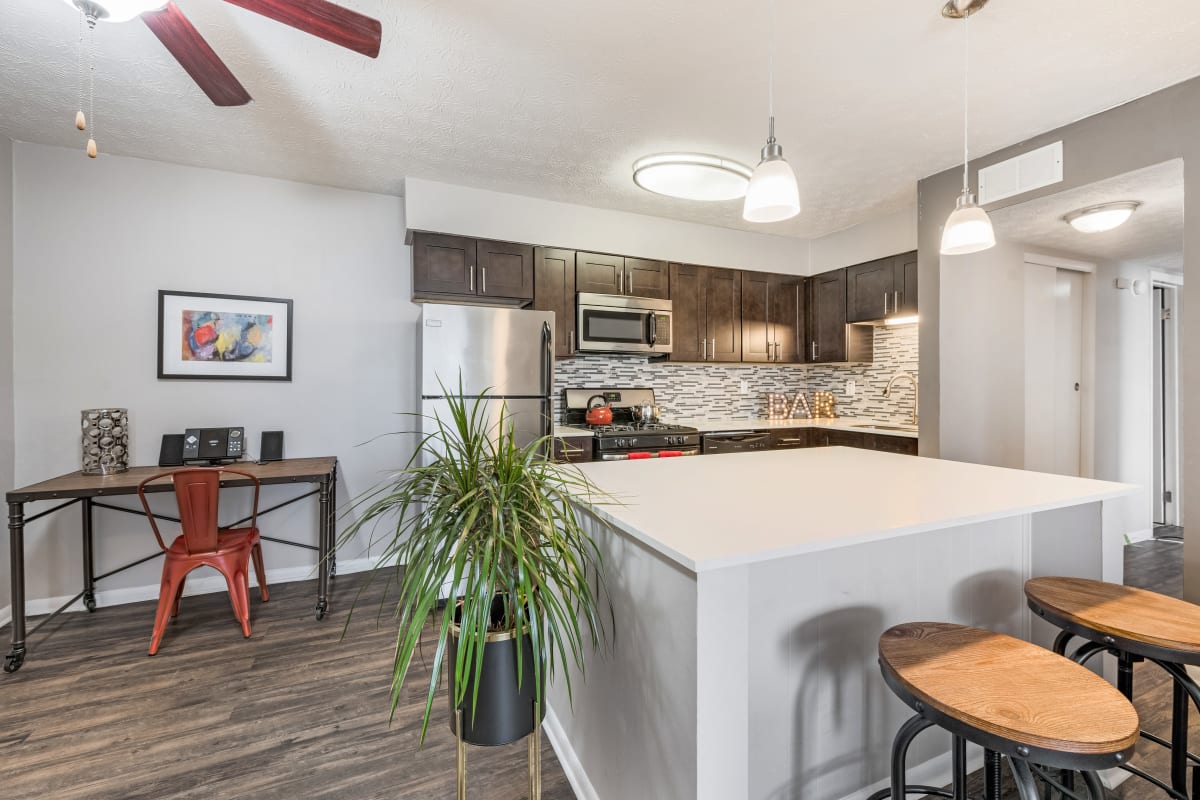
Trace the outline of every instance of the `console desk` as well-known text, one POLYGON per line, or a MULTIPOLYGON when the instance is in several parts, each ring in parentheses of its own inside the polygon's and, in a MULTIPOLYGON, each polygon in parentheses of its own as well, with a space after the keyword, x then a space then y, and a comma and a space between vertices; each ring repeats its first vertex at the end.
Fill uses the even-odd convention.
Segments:
MULTIPOLYGON (((96 507, 145 517, 142 508, 127 508, 102 502, 99 498, 136 495, 138 485, 147 478, 173 468, 149 466, 131 468, 124 472, 105 476, 85 475, 78 471, 7 492, 9 542, 11 558, 11 648, 4 660, 4 672, 15 672, 23 664, 27 651, 25 592, 24 529, 27 524, 78 503, 81 507, 83 590, 35 626, 29 635, 81 599, 89 612, 96 610, 95 582, 162 555, 159 551, 102 575, 96 575, 94 567, 93 512, 96 507), (26 503, 54 500, 66 501, 26 517, 26 503)), ((322 620, 328 608, 329 579, 335 574, 334 540, 337 469, 337 457, 319 457, 281 460, 264 464, 239 462, 229 466, 253 475, 264 485, 297 483, 316 486, 301 495, 259 511, 260 517, 313 495, 318 495, 318 546, 263 536, 263 540, 317 551, 319 555, 316 618, 322 620)), ((164 479, 147 485, 146 492, 169 492, 174 489, 171 481, 164 479)), ((252 486, 250 480, 231 474, 221 485, 228 488, 252 486)), ((238 527, 251 519, 247 517, 225 525, 221 529, 238 527)), ((156 518, 177 522, 177 518, 155 514, 156 518)))

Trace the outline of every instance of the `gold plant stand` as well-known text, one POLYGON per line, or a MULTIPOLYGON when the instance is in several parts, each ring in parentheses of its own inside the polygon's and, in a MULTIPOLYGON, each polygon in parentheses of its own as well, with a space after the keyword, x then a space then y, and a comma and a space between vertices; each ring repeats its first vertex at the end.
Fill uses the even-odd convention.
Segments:
MULTIPOLYGON (((535 703, 535 729, 526 737, 527 749, 529 800, 541 800, 541 749, 540 745, 541 719, 539 704, 535 703)), ((468 745, 462 738, 462 710, 458 708, 455 712, 456 762, 456 800, 467 800, 467 751, 468 745)))

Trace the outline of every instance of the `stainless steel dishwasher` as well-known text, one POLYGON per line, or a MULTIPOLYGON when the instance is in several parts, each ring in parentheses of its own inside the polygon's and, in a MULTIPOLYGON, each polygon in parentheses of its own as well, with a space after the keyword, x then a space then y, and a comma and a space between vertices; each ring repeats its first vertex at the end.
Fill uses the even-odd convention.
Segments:
POLYGON ((731 431, 729 432, 709 433, 703 434, 702 445, 702 454, 712 454, 765 450, 770 449, 770 437, 768 432, 748 431, 731 431))

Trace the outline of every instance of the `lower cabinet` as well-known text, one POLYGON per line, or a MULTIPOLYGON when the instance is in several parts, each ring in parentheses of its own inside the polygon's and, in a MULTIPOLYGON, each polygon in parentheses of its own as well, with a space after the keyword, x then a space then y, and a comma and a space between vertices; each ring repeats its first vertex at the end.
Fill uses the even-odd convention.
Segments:
POLYGON ((918 438, 832 429, 812 428, 810 432, 810 446, 816 447, 831 446, 841 446, 910 455, 918 455, 918 438))
POLYGON ((553 457, 556 462, 565 463, 581 463, 593 461, 593 452, 594 438, 590 436, 558 437, 553 440, 553 457))
POLYGON ((872 434, 873 445, 872 449, 880 451, 908 455, 918 455, 918 439, 911 437, 872 434))
POLYGON ((774 429, 770 431, 769 447, 773 450, 778 449, 792 449, 810 447, 810 428, 796 428, 794 429, 774 429))

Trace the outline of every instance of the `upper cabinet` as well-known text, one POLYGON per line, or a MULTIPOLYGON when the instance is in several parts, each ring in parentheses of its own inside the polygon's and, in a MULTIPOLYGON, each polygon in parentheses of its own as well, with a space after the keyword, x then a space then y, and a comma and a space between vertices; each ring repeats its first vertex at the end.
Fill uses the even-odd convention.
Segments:
POLYGON ((576 319, 575 297, 576 291, 576 252, 572 250, 538 247, 534 251, 534 297, 532 307, 536 310, 555 312, 555 357, 562 358, 575 355, 576 319))
POLYGON ((670 264, 670 281, 673 318, 673 350, 670 359, 676 361, 738 362, 742 359, 741 290, 741 273, 735 270, 679 264, 670 264))
POLYGON ((898 316, 909 316, 917 314, 917 253, 913 252, 876 260, 846 268, 848 290, 847 301, 847 322, 875 322, 898 316))
POLYGON ((869 326, 848 325, 848 270, 840 269, 814 276, 808 279, 807 318, 807 336, 805 359, 806 363, 830 363, 854 361, 871 361, 873 356, 873 332, 869 326))
POLYGON ((602 254, 579 252, 576 261, 576 290, 580 292, 635 296, 662 299, 669 299, 669 270, 666 262, 653 260, 602 254))
POLYGON ((413 233, 413 299, 482 299, 508 303, 523 304, 533 299, 534 280, 533 248, 526 245, 428 233, 413 233))
POLYGON ((804 338, 805 279, 797 276, 741 271, 741 308, 742 362, 803 363, 804 338))

